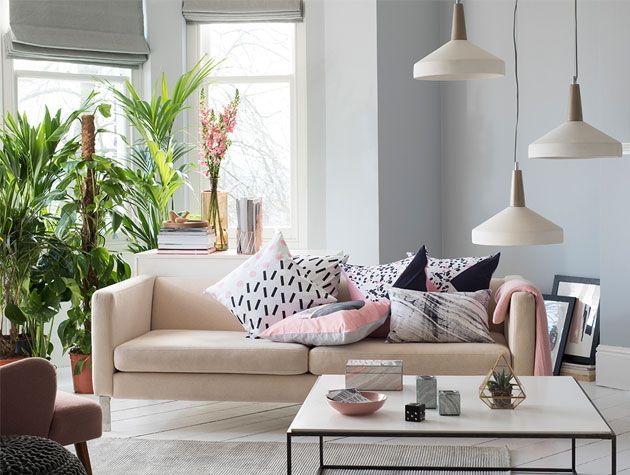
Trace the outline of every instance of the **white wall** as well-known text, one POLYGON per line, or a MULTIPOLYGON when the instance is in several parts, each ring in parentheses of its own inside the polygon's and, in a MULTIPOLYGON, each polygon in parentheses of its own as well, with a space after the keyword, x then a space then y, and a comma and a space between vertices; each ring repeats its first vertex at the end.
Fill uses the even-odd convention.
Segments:
POLYGON ((353 262, 368 264, 379 262, 379 220, 378 145, 376 0, 326 0, 323 5, 324 10, 325 132, 326 179, 325 191, 326 224, 326 244, 328 248, 340 248, 349 253, 353 262))

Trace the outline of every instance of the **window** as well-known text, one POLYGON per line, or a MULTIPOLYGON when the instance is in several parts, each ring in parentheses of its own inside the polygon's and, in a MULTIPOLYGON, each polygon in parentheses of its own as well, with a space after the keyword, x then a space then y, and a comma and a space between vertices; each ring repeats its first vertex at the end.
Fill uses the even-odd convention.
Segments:
MULTIPOLYGON (((112 116, 105 121, 101 120, 98 126, 112 133, 97 134, 97 153, 114 158, 121 158, 125 156, 125 144, 119 134, 128 135, 126 120, 115 110, 115 104, 103 80, 123 89, 125 81, 131 78, 131 69, 69 63, 25 60, 13 60, 13 66, 15 81, 15 103, 20 114, 25 113, 31 122, 39 122, 43 117, 45 105, 53 113, 60 109, 66 114, 80 107, 92 90, 96 90, 100 95, 99 99, 112 105, 112 116)), ((77 123, 77 133, 80 128, 77 123)))
MULTIPOLYGON (((191 60, 196 61, 204 55, 224 61, 214 72, 207 90, 210 105, 221 109, 233 96, 238 88, 241 98, 236 127, 228 157, 222 165, 221 188, 227 190, 231 197, 263 197, 263 221, 267 237, 275 229, 280 229, 291 246, 299 247, 304 245, 305 200, 306 194, 303 180, 304 136, 301 132, 304 126, 303 92, 300 56, 297 52, 301 46, 301 26, 293 23, 225 23, 189 26, 189 44, 194 46, 191 60)), ((189 122, 197 137, 197 108, 190 111, 189 122)), ((196 173, 198 183, 194 193, 209 186, 207 180, 196 173)), ((229 223, 236 223, 234 200, 229 203, 229 223)), ((193 198, 190 202, 195 203, 199 198, 193 198)))

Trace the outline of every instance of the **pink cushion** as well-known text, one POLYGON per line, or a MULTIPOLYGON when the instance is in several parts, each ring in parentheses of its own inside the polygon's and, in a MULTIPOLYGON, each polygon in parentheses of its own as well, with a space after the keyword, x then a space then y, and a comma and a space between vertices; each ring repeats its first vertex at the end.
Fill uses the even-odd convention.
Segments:
MULTIPOLYGON (((345 278, 350 300, 358 300, 369 301, 363 294, 355 283, 344 273, 345 278)), ((390 318, 388 317, 383 324, 378 327, 370 334, 367 336, 374 338, 385 338, 388 336, 390 329, 390 318)))
POLYGON ((274 341, 299 343, 311 346, 329 346, 349 344, 362 340, 383 324, 389 316, 390 303, 386 298, 375 302, 369 301, 353 301, 334 304, 329 304, 306 310, 280 321, 261 333, 260 337, 274 341), (349 308, 352 306, 361 308, 349 308))
POLYGON ((62 445, 67 445, 82 442, 100 437, 102 433, 102 415, 100 405, 96 402, 87 398, 64 392, 58 391, 56 397, 53 418, 48 437, 62 445))

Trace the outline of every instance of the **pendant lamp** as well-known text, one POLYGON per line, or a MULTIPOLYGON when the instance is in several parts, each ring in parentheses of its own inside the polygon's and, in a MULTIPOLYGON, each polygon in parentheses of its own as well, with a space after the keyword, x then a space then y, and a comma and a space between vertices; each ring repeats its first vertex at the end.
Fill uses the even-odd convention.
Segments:
POLYGON ((563 232, 562 228, 526 207, 522 172, 519 168, 517 157, 518 131, 520 102, 519 95, 518 64, 516 33, 516 23, 518 7, 518 0, 515 0, 513 27, 513 38, 515 65, 516 99, 516 117, 514 139, 514 168, 512 174, 510 206, 492 217, 472 230, 472 240, 474 244, 498 246, 518 246, 552 244, 561 243, 563 239, 563 232))
POLYGON ((574 158, 579 159, 608 157, 622 157, 622 144, 618 141, 583 121, 580 87, 578 83, 578 43, 577 0, 574 0, 574 36, 575 66, 573 81, 569 90, 569 109, 568 120, 533 143, 529 145, 529 158, 567 159, 574 158))
POLYGON ((413 73, 414 78, 420 80, 436 80, 440 81, 457 80, 487 79, 505 76, 505 66, 503 60, 472 44, 467 39, 463 5, 457 0, 453 8, 451 40, 427 56, 415 63, 413 73))

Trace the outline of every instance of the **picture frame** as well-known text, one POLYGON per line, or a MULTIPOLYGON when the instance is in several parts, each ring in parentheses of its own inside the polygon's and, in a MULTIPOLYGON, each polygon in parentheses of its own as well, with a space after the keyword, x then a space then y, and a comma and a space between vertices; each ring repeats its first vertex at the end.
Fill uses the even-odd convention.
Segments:
POLYGON ((576 298, 547 294, 543 294, 547 316, 553 375, 559 375, 565 350, 573 315, 576 298))
POLYGON ((553 295, 576 298, 570 327, 565 348, 563 360, 570 363, 586 365, 595 365, 595 352, 599 343, 600 329, 600 301, 601 291, 599 279, 560 275, 554 276, 553 295))

